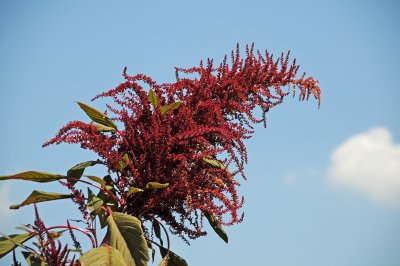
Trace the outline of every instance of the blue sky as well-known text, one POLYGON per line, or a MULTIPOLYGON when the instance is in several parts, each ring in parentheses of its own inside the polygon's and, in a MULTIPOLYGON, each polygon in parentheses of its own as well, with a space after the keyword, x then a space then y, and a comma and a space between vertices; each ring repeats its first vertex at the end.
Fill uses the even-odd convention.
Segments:
MULTIPOLYGON (((0 100, 1 139, 0 174, 6 174, 34 170, 62 173, 77 163, 95 158, 94 154, 80 150, 78 146, 61 145, 42 149, 41 144, 53 136, 62 125, 71 120, 88 119, 73 101, 88 102, 96 94, 122 83, 122 69, 127 65, 129 74, 146 73, 160 82, 174 81, 174 66, 190 67, 209 57, 219 61, 237 45, 255 42, 256 48, 279 54, 290 49, 303 71, 319 80, 322 91, 322 104, 318 111, 316 101, 302 102, 288 97, 284 103, 268 112, 268 128, 257 127, 257 132, 248 143, 249 162, 246 172, 249 180, 242 182, 241 192, 246 198, 244 223, 226 228, 230 241, 228 246, 212 232, 188 246, 174 238, 171 249, 188 260, 189 265, 270 265, 285 266, 318 265, 335 266, 400 265, 400 230, 400 130, 399 117, 400 83, 399 66, 400 58, 399 5, 394 1, 251 1, 142 1, 10 1, 0 0, 0 100)), ((60 186, 6 181, 0 184, 0 232, 15 233, 13 226, 33 221, 33 209, 28 206, 12 212, 3 207, 22 201, 32 189, 62 191, 60 186)), ((40 204, 39 208, 47 224, 65 223, 66 217, 80 217, 70 201, 40 204)), ((105 169, 93 168, 88 173, 101 175, 105 169)), ((104 109, 100 101, 92 106, 104 109)), ((9 257, 1 262, 10 262, 9 257)))

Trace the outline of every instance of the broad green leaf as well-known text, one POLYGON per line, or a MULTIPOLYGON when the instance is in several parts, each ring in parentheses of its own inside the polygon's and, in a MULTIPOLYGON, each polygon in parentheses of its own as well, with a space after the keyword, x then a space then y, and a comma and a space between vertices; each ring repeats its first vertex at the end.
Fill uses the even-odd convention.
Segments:
POLYGON ((131 266, 133 265, 126 264, 120 251, 112 246, 100 246, 102 247, 95 248, 90 250, 86 253, 81 256, 78 261, 80 266, 131 266))
POLYGON ((139 192, 143 192, 143 190, 139 188, 133 187, 131 187, 128 192, 127 194, 128 198, 129 196, 139 192))
MULTIPOLYGON (((67 178, 71 178, 80 179, 82 176, 85 169, 86 168, 97 164, 99 162, 95 161, 85 161, 87 162, 83 162, 76 165, 67 171, 67 178)), ((75 180, 68 180, 70 184, 74 185, 77 181, 75 180)))
POLYGON ((88 200, 86 204, 88 208, 92 213, 97 214, 101 211, 101 206, 103 205, 103 201, 100 198, 96 197, 94 193, 88 188, 88 200))
POLYGON ((124 156, 122 158, 118 163, 118 167, 120 172, 122 172, 128 164, 129 162, 129 158, 128 154, 124 154, 124 156))
POLYGON ((94 126, 95 126, 98 131, 103 132, 108 132, 115 131, 116 129, 112 127, 106 126, 101 124, 95 123, 91 124, 94 126))
POLYGON ((20 207, 28 205, 34 203, 50 201, 62 199, 70 198, 73 196, 70 194, 63 194, 50 192, 46 192, 34 190, 22 203, 10 206, 10 209, 19 209, 20 207))
POLYGON ((141 225, 141 221, 137 218, 133 216, 117 212, 113 212, 107 219, 109 227, 108 229, 110 245, 116 248, 122 253, 124 260, 127 265, 146 266, 149 261, 149 258, 147 242, 144 236, 141 225))
POLYGON ((93 121, 98 123, 107 127, 113 127, 111 128, 117 129, 117 128, 116 124, 103 113, 83 103, 79 102, 77 102, 78 104, 84 111, 93 121))
POLYGON ((67 177, 63 175, 34 171, 26 171, 28 172, 24 172, 13 175, 6 175, 0 176, 0 180, 10 180, 8 179, 23 180, 37 182, 43 183, 46 182, 50 182, 66 178, 67 177))
POLYGON ((160 247, 160 252, 162 257, 165 258, 168 254, 168 260, 166 265, 169 266, 188 266, 187 262, 181 257, 175 253, 170 250, 169 250, 161 246, 160 247))
POLYGON ((165 188, 169 186, 169 183, 164 183, 164 184, 156 182, 148 182, 146 185, 146 189, 160 189, 165 188))
POLYGON ((227 243, 228 243, 228 237, 227 235, 220 224, 218 222, 216 218, 211 214, 207 212, 204 212, 205 217, 206 217, 214 231, 227 243))
POLYGON ((205 162, 213 166, 224 170, 226 169, 224 165, 220 162, 218 160, 206 158, 204 158, 206 157, 202 158, 204 162, 205 162))
POLYGON ((22 244, 32 238, 34 235, 30 233, 25 233, 23 234, 15 234, 3 237, 0 237, 0 258, 4 257, 7 254, 19 246, 16 243, 22 244))
POLYGON ((107 185, 106 184, 106 182, 102 179, 96 176, 92 176, 84 175, 84 176, 93 181, 98 183, 103 186, 107 185))
POLYGON ((25 251, 21 251, 21 252, 23 255, 29 266, 47 266, 48 264, 46 262, 39 258, 34 255, 33 253, 25 251))
POLYGON ((153 109, 157 109, 158 105, 158 100, 156 95, 152 89, 150 89, 149 92, 149 100, 152 105, 155 108, 153 109))

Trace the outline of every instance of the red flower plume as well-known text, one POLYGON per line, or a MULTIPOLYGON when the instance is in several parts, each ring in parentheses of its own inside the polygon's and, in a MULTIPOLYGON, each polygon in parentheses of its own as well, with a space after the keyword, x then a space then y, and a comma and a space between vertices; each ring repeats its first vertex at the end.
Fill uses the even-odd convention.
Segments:
POLYGON ((98 154, 111 173, 116 173, 115 183, 118 188, 118 192, 127 204, 122 208, 125 212, 147 220, 157 217, 169 225, 172 232, 182 237, 196 238, 205 234, 202 228, 203 213, 212 214, 222 225, 230 225, 240 222, 243 216, 237 212, 243 204, 243 198, 238 197, 236 187, 240 183, 236 180, 238 174, 245 178, 243 169, 247 159, 246 148, 243 141, 251 137, 253 132, 252 124, 266 122, 266 113, 273 107, 281 103, 286 96, 297 89, 300 91, 300 100, 308 99, 311 94, 320 102, 320 89, 317 85, 317 81, 304 75, 296 80, 296 75, 299 67, 295 61, 289 63, 289 53, 276 59, 267 52, 263 56, 258 50, 255 54, 252 47, 246 47, 246 57, 242 60, 239 54, 239 46, 231 55, 231 63, 225 58, 219 66, 214 66, 213 60, 208 59, 206 66, 201 61, 199 66, 187 69, 176 68, 176 83, 159 84, 143 74, 129 76, 124 69, 125 82, 113 89, 98 95, 94 99, 108 97, 114 101, 114 106, 107 105, 108 111, 114 114, 113 120, 122 125, 124 130, 104 132, 98 130, 94 125, 76 121, 70 122, 62 128, 54 138, 44 144, 79 143, 82 148, 91 150, 98 154), (148 182, 170 183, 167 188, 158 190, 148 190, 128 196, 127 191, 130 187, 145 188, 148 182), (130 163, 121 172, 117 164, 126 153, 130 163), (261 109, 262 117, 256 117, 253 112, 257 108, 261 109), (151 89, 150 97, 146 87, 151 89))

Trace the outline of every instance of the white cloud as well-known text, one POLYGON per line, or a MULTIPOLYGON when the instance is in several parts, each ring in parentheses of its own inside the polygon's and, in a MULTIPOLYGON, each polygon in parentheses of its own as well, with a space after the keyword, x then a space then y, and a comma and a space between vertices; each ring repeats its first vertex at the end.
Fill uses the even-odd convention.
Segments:
POLYGON ((10 185, 2 184, 0 184, 0 226, 5 226, 3 225, 7 224, 12 221, 12 216, 14 215, 15 211, 9 209, 9 206, 12 205, 11 200, 10 202, 11 193, 11 189, 10 185))
POLYGON ((366 132, 354 136, 350 138, 336 148, 331 157, 330 166, 328 172, 329 178, 334 182, 348 187, 370 196, 374 200, 383 203, 393 205, 400 205, 400 144, 394 143, 390 131, 385 128, 380 127, 373 128, 366 132))

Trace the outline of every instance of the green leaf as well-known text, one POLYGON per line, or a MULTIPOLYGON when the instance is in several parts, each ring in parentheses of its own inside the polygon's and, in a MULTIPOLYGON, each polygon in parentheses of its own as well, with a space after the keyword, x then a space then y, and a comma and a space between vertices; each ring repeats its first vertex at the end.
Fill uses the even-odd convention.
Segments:
POLYGON ((98 131, 103 132, 108 132, 115 131, 116 129, 112 127, 107 126, 100 124, 96 123, 92 123, 93 127, 94 125, 98 131))
POLYGON ((104 187, 108 189, 109 190, 110 190, 115 194, 114 182, 111 176, 110 175, 106 175, 103 179, 106 183, 106 185, 104 187))
POLYGON ((93 176, 83 175, 87 178, 95 182, 96 182, 102 186, 105 186, 106 184, 106 182, 102 179, 96 176, 93 176))
POLYGON ((202 158, 204 162, 205 162, 215 167, 225 170, 226 168, 222 163, 217 160, 213 159, 205 158, 206 157, 202 158))
POLYGON ((149 92, 149 100, 152 105, 154 108, 155 110, 158 106, 158 100, 156 95, 152 89, 150 89, 149 92))
POLYGON ((160 111, 161 115, 165 115, 170 109, 171 111, 171 105, 167 105, 160 107, 160 111))
POLYGON ((156 252, 151 243, 152 242, 147 241, 147 244, 148 248, 152 250, 152 262, 153 264, 154 260, 156 252))
POLYGON ((181 102, 177 102, 167 105, 161 107, 160 110, 161 115, 165 115, 168 111, 177 109, 178 108, 179 108, 181 102))
MULTIPOLYGON (((110 207, 112 211, 116 210, 117 203, 114 198, 106 194, 104 191, 100 190, 96 197, 100 198, 103 201, 105 205, 110 207)), ((114 188, 113 187, 113 181, 110 175, 106 175, 103 179, 105 183, 104 187, 106 188, 115 194, 116 192, 114 188)), ((104 228, 107 224, 107 217, 106 212, 102 211, 98 214, 98 215, 101 227, 102 228, 104 228)))
POLYGON ((23 180, 37 182, 43 183, 46 182, 50 182, 66 178, 67 177, 63 175, 34 171, 26 171, 28 172, 24 172, 13 175, 6 175, 0 176, 0 180, 8 180, 12 179, 19 180, 23 180))
POLYGON ((103 113, 83 103, 79 102, 77 102, 78 104, 84 111, 93 121, 98 123, 107 127, 111 127, 112 128, 117 129, 117 128, 116 124, 103 113))
POLYGON ((17 247, 18 247, 17 243, 21 244, 27 241, 33 237, 34 235, 30 233, 26 233, 22 234, 14 234, 9 236, 5 235, 3 236, 5 237, 0 237, 0 258, 4 257, 6 255, 17 247))
POLYGON ((167 254, 158 265, 159 266, 168 266, 169 259, 169 255, 167 254))
POLYGON ((107 227, 107 215, 105 211, 100 211, 98 215, 99 220, 101 228, 103 229, 106 225, 107 227))
MULTIPOLYGON (((100 190, 97 196, 107 204, 109 204, 116 205, 117 203, 113 197, 112 197, 102 190, 100 190)), ((113 186, 113 181, 110 175, 108 175, 104 177, 103 180, 105 183, 106 184, 102 186, 116 195, 116 191, 114 187, 113 186)))
POLYGON ((207 212, 204 212, 205 217, 206 217, 214 231, 227 243, 228 243, 228 237, 227 235, 220 224, 218 222, 216 218, 211 214, 207 212))
POLYGON ((41 259, 36 257, 33 253, 25 251, 21 251, 21 252, 23 255, 29 266, 47 266, 48 264, 44 261, 41 259))
POLYGON ((181 103, 179 100, 178 102, 176 102, 172 104, 171 105, 171 109, 174 110, 178 109, 181 103))
POLYGON ((101 211, 101 208, 104 202, 99 198, 95 196, 95 195, 88 187, 88 200, 86 204, 88 208, 92 213, 97 214, 101 211))
POLYGON ((26 226, 22 225, 20 226, 16 226, 15 229, 25 231, 23 232, 34 233, 31 229, 26 226))
POLYGON ((109 227, 108 229, 110 245, 115 248, 119 250, 122 254, 125 262, 128 265, 145 266, 149 262, 149 258, 147 242, 145 238, 142 230, 141 223, 139 219, 133 216, 117 212, 113 212, 107 219, 109 227))
POLYGON ((160 241, 161 246, 163 246, 163 242, 161 236, 160 223, 159 225, 158 221, 153 221, 153 226, 154 232, 156 236, 160 241))
POLYGON ((188 266, 187 262, 181 257, 175 253, 170 250, 169 250, 161 246, 159 246, 162 257, 165 258, 168 254, 168 260, 166 265, 169 266, 188 266))
POLYGON ((102 247, 95 248, 90 250, 86 253, 81 256, 78 261, 80 266, 118 266, 131 266, 130 264, 126 264, 120 251, 114 247, 108 246, 100 246, 102 247))
POLYGON ((10 209, 19 209, 20 207, 28 205, 34 203, 50 201, 62 199, 70 198, 73 196, 70 194, 63 194, 50 192, 46 192, 34 190, 22 203, 10 206, 10 209))
POLYGON ((118 167, 120 172, 122 172, 129 163, 129 158, 128 154, 124 154, 122 158, 118 163, 118 167))
MULTIPOLYGON (((85 169, 86 168, 97 164, 99 162, 95 161, 85 161, 87 162, 83 162, 76 165, 67 171, 67 178, 71 178, 80 179, 82 176, 85 169)), ((75 180, 68 180, 69 183, 73 185, 78 181, 75 180)))
POLYGON ((53 239, 57 239, 57 238, 61 237, 64 232, 68 231, 68 229, 64 229, 66 230, 55 231, 51 231, 49 232, 50 234, 53 238, 53 239))
POLYGON ((133 194, 140 192, 143 192, 143 190, 139 188, 133 187, 131 187, 128 192, 127 195, 128 197, 133 194))
POLYGON ((148 189, 160 189, 165 188, 169 186, 169 183, 164 183, 164 184, 156 182, 149 182, 147 183, 145 188, 148 189))

